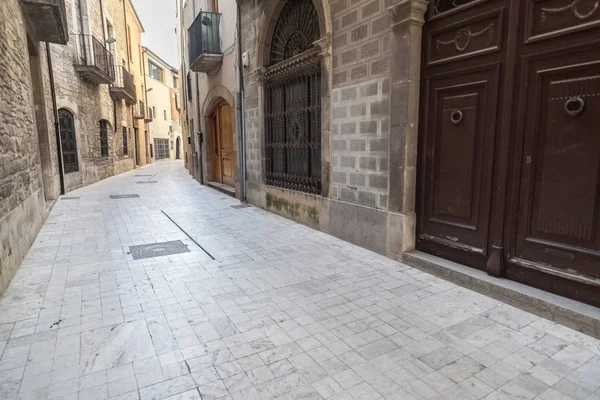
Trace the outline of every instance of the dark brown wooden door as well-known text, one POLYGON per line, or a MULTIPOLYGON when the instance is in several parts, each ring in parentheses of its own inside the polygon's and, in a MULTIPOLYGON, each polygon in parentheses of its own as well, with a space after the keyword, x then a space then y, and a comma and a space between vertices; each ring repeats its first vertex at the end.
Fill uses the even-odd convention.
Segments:
POLYGON ((515 113, 518 125, 518 145, 516 153, 515 171, 521 173, 515 177, 516 219, 513 225, 515 242, 508 268, 508 277, 525 282, 538 281, 539 287, 600 305, 600 287, 593 284, 600 281, 600 11, 598 1, 553 0, 549 1, 530 1, 522 3, 519 39, 520 90, 518 94, 520 102, 515 113), (592 285, 580 285, 585 281, 592 285))
POLYGON ((462 7, 454 7, 451 2, 431 1, 423 34, 423 60, 421 122, 419 165, 419 218, 417 244, 419 248, 481 269, 485 268, 489 247, 490 212, 492 201, 492 176, 494 165, 495 143, 500 123, 497 114, 502 102, 501 78, 506 58, 506 38, 503 34, 508 28, 508 0, 491 1, 474 1, 462 7))
POLYGON ((509 278, 600 306, 600 7, 597 0, 437 0, 430 3, 423 35, 421 118, 419 144, 419 171, 417 248, 482 270, 489 266, 491 252, 498 250, 499 273, 509 278))

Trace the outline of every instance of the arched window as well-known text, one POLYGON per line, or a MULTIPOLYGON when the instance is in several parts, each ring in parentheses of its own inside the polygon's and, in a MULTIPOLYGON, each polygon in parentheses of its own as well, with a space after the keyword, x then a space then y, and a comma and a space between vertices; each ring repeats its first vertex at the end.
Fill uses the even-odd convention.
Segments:
POLYGON ((100 120, 99 124, 100 130, 100 144, 101 156, 104 157, 108 157, 109 153, 108 136, 108 121, 106 120, 100 120))
POLYGON ((59 121, 59 126, 61 138, 61 145, 64 169, 65 174, 78 171, 78 160, 74 116, 68 109, 58 109, 59 121))
POLYGON ((315 194, 321 194, 321 60, 315 49, 314 42, 321 38, 318 14, 311 0, 287 0, 278 18, 271 41, 270 58, 270 66, 264 77, 265 103, 265 111, 266 184, 315 194))

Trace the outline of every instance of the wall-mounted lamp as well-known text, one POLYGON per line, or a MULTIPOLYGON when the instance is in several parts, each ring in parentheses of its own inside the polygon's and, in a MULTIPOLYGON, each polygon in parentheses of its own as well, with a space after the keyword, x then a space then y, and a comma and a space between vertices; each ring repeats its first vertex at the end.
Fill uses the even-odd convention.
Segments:
POLYGON ((108 44, 116 43, 116 39, 114 38, 110 38, 105 41, 107 45, 108 44))

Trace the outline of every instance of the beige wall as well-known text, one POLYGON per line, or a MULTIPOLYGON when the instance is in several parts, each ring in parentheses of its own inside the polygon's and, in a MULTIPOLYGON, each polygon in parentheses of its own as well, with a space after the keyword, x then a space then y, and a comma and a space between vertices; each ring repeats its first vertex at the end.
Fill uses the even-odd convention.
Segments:
MULTIPOLYGON (((154 145, 154 138, 169 139, 169 159, 175 159, 176 155, 175 149, 176 137, 179 126, 178 119, 175 127, 174 121, 175 119, 172 112, 173 107, 172 102, 175 89, 173 86, 173 77, 179 77, 178 71, 166 63, 150 51, 144 52, 144 58, 146 73, 146 78, 148 106, 155 111, 152 122, 148 124, 149 138, 150 144, 154 145), (151 62, 162 69, 162 80, 158 80, 151 76, 149 72, 148 62, 151 62)), ((156 153, 154 149, 152 159, 156 160, 156 153)))

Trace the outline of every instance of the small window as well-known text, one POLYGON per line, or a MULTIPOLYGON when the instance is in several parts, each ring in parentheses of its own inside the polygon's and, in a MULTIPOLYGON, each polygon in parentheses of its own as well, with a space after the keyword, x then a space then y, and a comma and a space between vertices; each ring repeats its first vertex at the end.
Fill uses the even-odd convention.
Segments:
POLYGON ((178 78, 177 76, 173 76, 173 87, 177 89, 178 87, 178 78))
POLYGON ((164 119, 166 122, 167 118, 167 112, 168 111, 164 110, 164 119))
POLYGON ((148 70, 149 76, 150 76, 160 81, 163 81, 163 69, 158 66, 152 62, 148 60, 148 70))
POLYGON ((192 99, 192 85, 191 74, 192 73, 188 72, 187 77, 187 92, 188 100, 191 101, 192 99))
POLYGON ((152 110, 153 117, 154 116, 156 116, 156 109, 153 105, 152 110))
POLYGON ((101 156, 106 158, 109 154, 108 135, 108 121, 104 120, 100 120, 100 144, 101 156))
POLYGON ((64 170, 65 174, 79 171, 78 164, 77 148, 74 119, 74 115, 67 109, 58 109, 59 120, 59 124, 64 170))
POLYGON ((138 49, 140 64, 139 62, 140 68, 140 74, 143 74, 143 65, 144 65, 142 52, 142 48, 140 44, 138 44, 138 49))
POLYGON ((126 155, 128 154, 128 135, 127 128, 125 127, 123 127, 123 154, 126 155))
POLYGON ((131 39, 131 33, 130 26, 127 26, 127 38, 128 42, 129 58, 132 63, 133 61, 133 55, 131 39))

